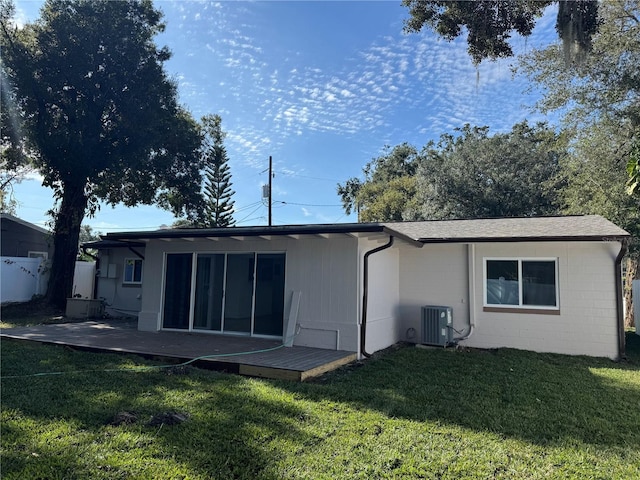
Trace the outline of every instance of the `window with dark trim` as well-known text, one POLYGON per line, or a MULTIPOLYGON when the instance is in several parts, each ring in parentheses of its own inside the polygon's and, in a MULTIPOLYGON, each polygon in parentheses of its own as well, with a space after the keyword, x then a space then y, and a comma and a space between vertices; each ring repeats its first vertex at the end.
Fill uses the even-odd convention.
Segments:
POLYGON ((142 284, 142 275, 143 263, 142 259, 132 258, 126 258, 124 264, 123 284, 142 284))
POLYGON ((484 264, 484 304, 488 307, 496 307, 534 309, 558 309, 558 282, 557 259, 515 259, 487 258, 484 264))

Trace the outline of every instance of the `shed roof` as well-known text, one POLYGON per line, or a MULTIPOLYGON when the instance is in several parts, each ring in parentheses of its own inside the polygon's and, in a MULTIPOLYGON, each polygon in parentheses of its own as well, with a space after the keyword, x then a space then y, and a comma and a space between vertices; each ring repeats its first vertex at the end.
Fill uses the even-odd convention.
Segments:
POLYGON ((12 215, 8 213, 0 213, 0 222, 4 222, 7 221, 22 225, 35 231, 45 234, 50 234, 52 233, 48 230, 39 226, 21 219, 12 215))
POLYGON ((303 235, 384 233, 397 236, 416 243, 512 242, 533 241, 592 241, 613 240, 628 237, 628 233, 603 217, 595 215, 578 216, 535 217, 407 222, 364 223, 292 225, 185 229, 167 229, 144 232, 128 232, 110 233, 103 237, 103 241, 121 241, 181 238, 209 238, 303 235))

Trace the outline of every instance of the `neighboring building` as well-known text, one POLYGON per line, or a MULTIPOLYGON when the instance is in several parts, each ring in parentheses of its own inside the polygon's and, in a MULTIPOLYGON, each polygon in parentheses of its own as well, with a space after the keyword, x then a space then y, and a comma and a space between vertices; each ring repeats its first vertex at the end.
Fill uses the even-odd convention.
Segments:
POLYGON ((0 213, 0 303, 23 302, 30 300, 35 296, 46 294, 48 276, 47 261, 53 257, 53 238, 51 233, 47 230, 6 213, 0 213))
POLYGON ((508 347, 527 350, 619 358, 624 352, 620 263, 630 235, 599 215, 417 222, 182 229, 107 234, 102 241, 87 245, 100 250, 98 295, 115 311, 137 313, 139 330, 152 331, 167 330, 283 338, 284 343, 352 351, 364 356, 400 341, 443 345, 452 343, 479 348, 508 347))
POLYGON ((27 222, 7 213, 0 213, 0 227, 1 231, 0 240, 0 256, 5 257, 17 257, 40 258, 51 259, 53 254, 53 238, 51 232, 34 224, 27 222))

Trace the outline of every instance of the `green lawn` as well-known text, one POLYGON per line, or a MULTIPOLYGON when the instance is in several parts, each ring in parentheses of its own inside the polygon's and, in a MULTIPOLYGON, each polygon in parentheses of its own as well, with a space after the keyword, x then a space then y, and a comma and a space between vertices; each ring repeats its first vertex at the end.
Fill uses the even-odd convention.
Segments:
POLYGON ((484 351, 431 350, 407 347, 391 350, 376 358, 305 384, 253 379, 193 368, 140 371, 134 368, 154 364, 134 356, 79 352, 67 348, 2 340, 1 443, 2 479, 219 479, 462 478, 640 478, 640 337, 628 334, 629 362, 617 363, 604 359, 537 354, 512 350, 484 351), (149 422, 152 416, 169 412, 188 415, 187 421, 174 425, 149 422), (111 424, 122 411, 136 416, 135 423, 111 424), (67 372, 59 375, 7 378, 46 372, 67 372))

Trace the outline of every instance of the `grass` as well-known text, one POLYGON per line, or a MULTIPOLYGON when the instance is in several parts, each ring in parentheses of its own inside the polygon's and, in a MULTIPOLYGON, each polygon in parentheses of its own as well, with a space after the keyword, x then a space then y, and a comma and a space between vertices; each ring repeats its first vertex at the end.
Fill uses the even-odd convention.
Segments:
POLYGON ((604 359, 540 354, 504 349, 493 351, 398 348, 370 360, 303 384, 247 378, 193 368, 135 370, 155 363, 133 356, 79 352, 68 348, 2 339, 1 470, 2 479, 46 478, 51 479, 214 479, 469 478, 473 479, 504 478, 591 478, 632 479, 640 477, 640 337, 628 333, 629 361, 617 363, 604 359), (186 421, 174 425, 149 421, 157 414, 180 413, 186 421), (113 423, 125 411, 132 423, 113 423), (46 372, 67 372, 49 376, 25 376, 46 372))
POLYGON ((9 328, 21 326, 28 326, 40 324, 48 324, 66 322, 70 320, 65 318, 62 310, 55 307, 46 302, 45 298, 40 298, 27 302, 20 302, 3 304, 0 310, 1 315, 0 324, 0 328, 9 328))

